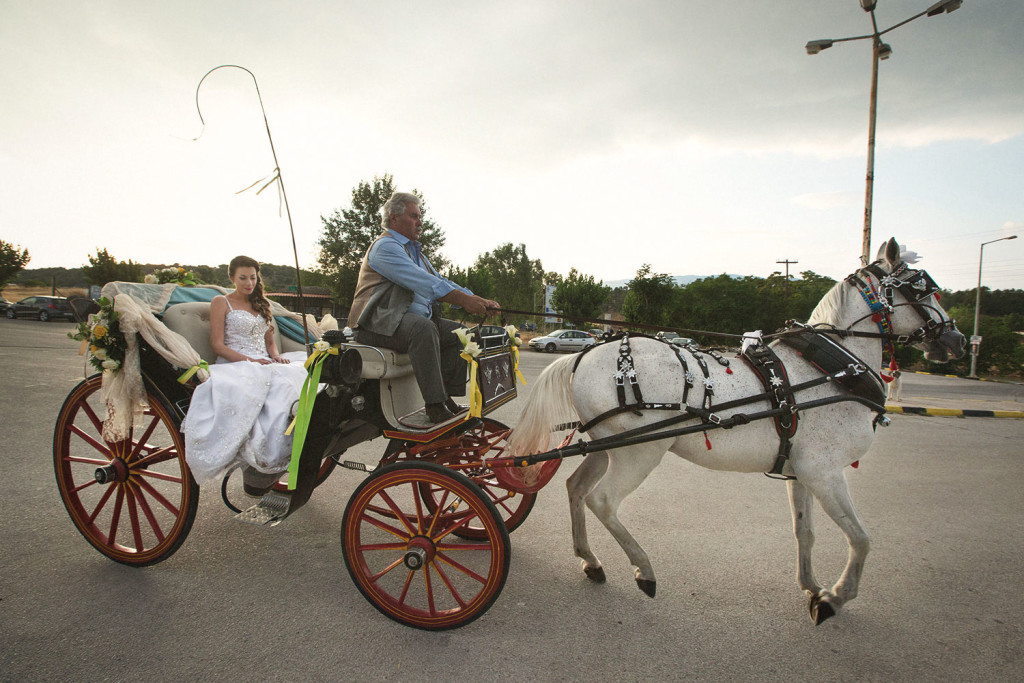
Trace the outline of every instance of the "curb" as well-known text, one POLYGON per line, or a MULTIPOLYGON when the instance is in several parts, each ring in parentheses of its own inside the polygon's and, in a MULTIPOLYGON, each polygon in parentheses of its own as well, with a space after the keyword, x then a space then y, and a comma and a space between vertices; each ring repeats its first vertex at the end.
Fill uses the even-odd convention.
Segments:
POLYGON ((912 374, 936 376, 974 381, 981 381, 1019 385, 1024 383, 1013 380, 1009 380, 998 378, 970 377, 953 374, 934 373, 923 371, 912 371, 912 374))
POLYGON ((962 417, 985 417, 1008 418, 1024 418, 1024 411, 986 410, 954 409, 901 406, 893 406, 885 405, 887 413, 935 416, 962 417))

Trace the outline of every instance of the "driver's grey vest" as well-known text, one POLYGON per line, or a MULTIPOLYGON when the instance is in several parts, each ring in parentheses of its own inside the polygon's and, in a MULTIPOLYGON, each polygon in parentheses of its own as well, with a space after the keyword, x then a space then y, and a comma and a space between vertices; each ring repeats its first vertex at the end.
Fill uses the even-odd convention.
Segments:
MULTIPOLYGON (((402 318, 408 310, 413 300, 414 295, 412 291, 398 285, 373 270, 368 263, 369 252, 378 241, 385 238, 392 239, 386 231, 373 242, 362 260, 353 301, 349 311, 348 324, 353 329, 363 328, 389 337, 394 334, 402 318)), ((430 273, 437 273, 426 259, 425 255, 420 254, 430 273)), ((403 246, 411 261, 413 257, 410 251, 408 242, 403 246)))

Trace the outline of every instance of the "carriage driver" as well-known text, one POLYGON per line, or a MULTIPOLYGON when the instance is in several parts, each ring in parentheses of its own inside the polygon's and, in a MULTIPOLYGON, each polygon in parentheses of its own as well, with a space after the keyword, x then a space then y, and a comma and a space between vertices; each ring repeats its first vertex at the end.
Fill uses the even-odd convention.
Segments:
POLYGON ((453 331, 459 327, 459 323, 439 317, 437 302, 442 301, 461 307, 472 315, 485 315, 488 309, 500 309, 500 303, 483 298, 439 275, 422 252, 418 239, 422 231, 422 217, 419 198, 414 194, 395 192, 384 205, 382 212, 383 233, 372 243, 363 259, 348 320, 359 343, 392 349, 409 355, 417 383, 425 402, 427 420, 435 424, 453 418, 461 409, 450 396, 465 396, 466 364, 460 357, 461 343, 453 331))

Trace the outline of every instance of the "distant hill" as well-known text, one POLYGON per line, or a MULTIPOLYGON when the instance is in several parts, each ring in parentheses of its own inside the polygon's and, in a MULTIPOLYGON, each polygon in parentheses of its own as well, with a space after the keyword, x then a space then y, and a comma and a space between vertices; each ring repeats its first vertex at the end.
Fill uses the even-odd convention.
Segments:
MULTIPOLYGON (((716 276, 704 275, 700 276, 694 275, 677 275, 671 276, 677 286, 687 285, 697 280, 709 277, 718 277, 716 276)), ((603 285, 615 288, 626 287, 633 278, 610 281, 605 281, 603 285)), ((739 278, 743 276, 733 274, 729 277, 739 278)))

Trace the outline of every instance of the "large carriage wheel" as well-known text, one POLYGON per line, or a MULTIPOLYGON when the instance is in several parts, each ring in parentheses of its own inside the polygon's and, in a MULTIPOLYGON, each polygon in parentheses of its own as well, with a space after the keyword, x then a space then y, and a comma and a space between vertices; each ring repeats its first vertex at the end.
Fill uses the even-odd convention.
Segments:
POLYGON ((510 559, 509 535, 488 497, 469 478, 434 463, 402 461, 376 470, 359 485, 350 499, 345 512, 341 535, 343 555, 350 575, 362 594, 383 614, 406 625, 431 630, 456 628, 472 621, 485 612, 500 594, 507 576, 510 559), (418 490, 425 483, 437 491, 440 505, 431 511, 424 505, 418 490), (470 525, 486 530, 486 537, 478 540, 459 540, 453 533, 470 525))
MULTIPOLYGON (((426 451, 419 456, 458 471, 472 479, 487 495, 494 504, 508 531, 512 532, 524 522, 536 502, 536 492, 525 493, 514 491, 502 486, 491 469, 481 463, 483 457, 493 458, 504 455, 509 427, 500 422, 485 417, 481 419, 481 425, 460 435, 458 442, 453 444, 441 443, 435 451, 426 451)), ((419 489, 429 510, 436 509, 441 492, 425 481, 419 489)), ((486 538, 486 530, 477 525, 469 525, 454 533, 463 538, 486 538)))
POLYGON ((185 540, 192 526, 198 505, 199 489, 185 462, 184 441, 170 410, 160 399, 150 394, 142 423, 134 427, 125 441, 109 442, 102 438, 102 417, 106 415, 106 404, 100 399, 101 377, 97 375, 82 381, 68 396, 57 419, 54 436, 54 468, 61 497, 75 526, 98 551, 115 561, 134 566, 144 566, 160 562, 174 553, 185 540))

